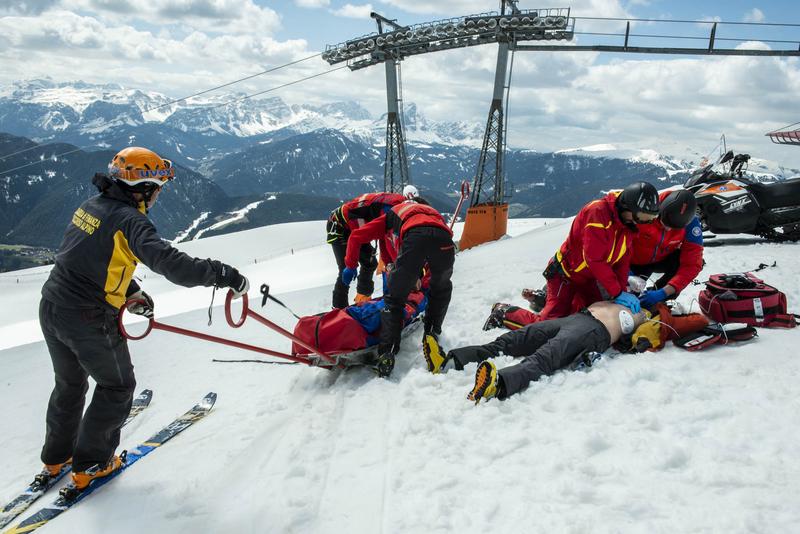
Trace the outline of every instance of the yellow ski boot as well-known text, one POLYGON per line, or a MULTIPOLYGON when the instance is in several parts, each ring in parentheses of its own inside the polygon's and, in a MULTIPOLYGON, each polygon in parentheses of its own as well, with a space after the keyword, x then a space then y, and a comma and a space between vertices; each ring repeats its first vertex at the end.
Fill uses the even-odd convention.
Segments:
POLYGON ((467 396, 468 400, 474 401, 476 405, 483 399, 489 399, 495 397, 498 391, 498 375, 496 365, 492 362, 487 360, 480 363, 476 371, 475 384, 472 390, 467 396))
POLYGON ((429 372, 433 374, 439 374, 445 366, 448 360, 446 355, 438 342, 438 337, 432 333, 426 333, 423 337, 423 351, 429 372))

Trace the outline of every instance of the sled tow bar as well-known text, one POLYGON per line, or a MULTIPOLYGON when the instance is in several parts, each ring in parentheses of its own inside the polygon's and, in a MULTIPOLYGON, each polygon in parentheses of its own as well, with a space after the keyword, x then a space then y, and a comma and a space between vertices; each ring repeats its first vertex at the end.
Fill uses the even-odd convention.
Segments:
MULTIPOLYGON (((307 357, 293 355, 199 332, 159 322, 152 318, 148 318, 148 326, 142 334, 134 335, 127 331, 123 323, 123 317, 129 305, 136 303, 146 303, 142 300, 129 300, 121 307, 117 322, 121 335, 127 339, 134 340, 140 340, 146 337, 153 330, 160 330, 263 354, 281 358, 308 365, 312 365, 312 360, 307 357)), ((257 313, 249 308, 249 300, 247 294, 242 295, 242 311, 238 320, 234 321, 231 309, 234 298, 233 292, 229 290, 226 297, 225 308, 225 314, 226 320, 231 327, 238 328, 242 326, 248 316, 294 342, 314 354, 318 355, 327 362, 336 366, 337 362, 329 355, 298 338, 288 331, 257 313)))

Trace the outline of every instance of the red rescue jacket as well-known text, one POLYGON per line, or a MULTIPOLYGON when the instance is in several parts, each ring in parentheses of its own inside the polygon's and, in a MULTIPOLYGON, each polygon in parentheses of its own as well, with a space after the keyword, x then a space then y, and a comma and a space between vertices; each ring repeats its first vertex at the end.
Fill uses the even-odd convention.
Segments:
POLYGON ((403 237, 408 230, 415 227, 426 226, 438 227, 446 230, 452 237, 452 232, 442 216, 434 207, 408 200, 394 206, 385 214, 351 232, 348 241, 345 259, 345 265, 350 268, 355 268, 358 264, 359 251, 362 245, 373 240, 379 240, 381 256, 385 263, 391 263, 395 261, 400 249, 403 237))
MULTIPOLYGON (((680 250, 678 271, 668 283, 675 288, 677 292, 681 292, 702 271, 704 250, 701 225, 696 216, 685 228, 677 229, 666 228, 658 219, 651 223, 638 226, 638 232, 634 240, 631 264, 636 265, 647 265, 661 261, 674 252, 680 250)), ((671 191, 666 191, 659 195, 662 202, 671 191)))
POLYGON ((582 284, 595 280, 600 283, 610 297, 615 297, 626 288, 631 256, 631 249, 634 233, 620 221, 616 205, 616 200, 619 192, 613 192, 600 199, 589 203, 580 210, 573 221, 568 237, 556 254, 556 259, 560 264, 567 279, 576 284, 582 284))
POLYGON ((394 206, 406 200, 403 195, 395 193, 365 193, 343 204, 341 208, 343 217, 350 229, 354 230, 379 217, 387 211, 385 208, 394 206))

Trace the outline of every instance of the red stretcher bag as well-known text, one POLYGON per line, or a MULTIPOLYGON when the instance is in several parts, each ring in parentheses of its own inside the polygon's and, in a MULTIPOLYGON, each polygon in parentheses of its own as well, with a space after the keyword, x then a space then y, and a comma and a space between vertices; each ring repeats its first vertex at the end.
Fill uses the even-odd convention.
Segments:
POLYGON ((704 313, 714 320, 721 323, 745 323, 751 326, 794 328, 797 324, 796 316, 787 312, 787 300, 785 294, 757 277, 751 273, 713 274, 711 275, 699 297, 700 306, 704 313))
MULTIPOLYGON (((365 348, 367 344, 367 334, 361 324, 348 314, 345 309, 338 309, 315 315, 302 317, 295 326, 294 335, 303 341, 317 348, 326 353, 346 353, 365 348)), ((292 346, 292 353, 298 355, 305 355, 311 352, 293 341, 292 346)))

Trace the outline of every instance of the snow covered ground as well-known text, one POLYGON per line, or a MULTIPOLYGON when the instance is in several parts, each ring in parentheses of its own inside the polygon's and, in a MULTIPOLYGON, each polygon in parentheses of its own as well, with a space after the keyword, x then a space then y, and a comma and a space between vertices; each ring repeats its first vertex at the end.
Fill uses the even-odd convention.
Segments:
MULTIPOLYGON (((671 347, 659 353, 608 358, 590 373, 558 373, 507 401, 473 405, 464 399, 473 382, 474 367, 433 377, 425 369, 417 333, 405 340, 392 378, 380 381, 367 369, 333 372, 294 365, 211 363, 212 358, 249 358, 255 355, 162 332, 130 344, 140 388, 154 389, 153 404, 123 431, 122 448, 139 443, 212 389, 220 395, 212 414, 90 498, 44 528, 41 532, 311 532, 334 533, 491 531, 496 532, 796 532, 800 523, 800 467, 796 453, 800 436, 800 360, 796 356, 800 330, 761 330, 759 339, 691 354, 671 347)), ((0 473, 0 502, 6 502, 33 477, 44 432, 44 413, 53 378, 49 358, 37 332, 36 307, 46 268, 0 274, 0 429, 0 473)), ((542 284, 541 270, 567 232, 569 220, 511 221, 511 237, 458 254, 452 301, 442 342, 447 347, 489 341, 500 331, 482 332, 480 328, 493 301, 520 302, 519 289, 542 284)), ((308 314, 328 309, 335 268, 329 248, 322 243, 324 222, 278 225, 181 244, 187 252, 240 265, 252 281, 254 307, 262 281, 297 313, 308 314)), ((255 323, 233 331, 225 323, 218 294, 211 328, 206 325, 210 290, 177 288, 144 269, 143 286, 156 298, 156 314, 164 322, 288 351, 290 343, 255 323)), ((795 269, 797 244, 735 244, 707 249, 705 273, 740 271, 777 260, 777 266, 762 272, 764 278, 786 292, 792 309, 800 309, 800 290, 795 269)), ((288 328, 295 322, 288 312, 271 304, 262 312, 288 328)), ((680 297, 688 306, 699 291, 695 286, 680 297)))

